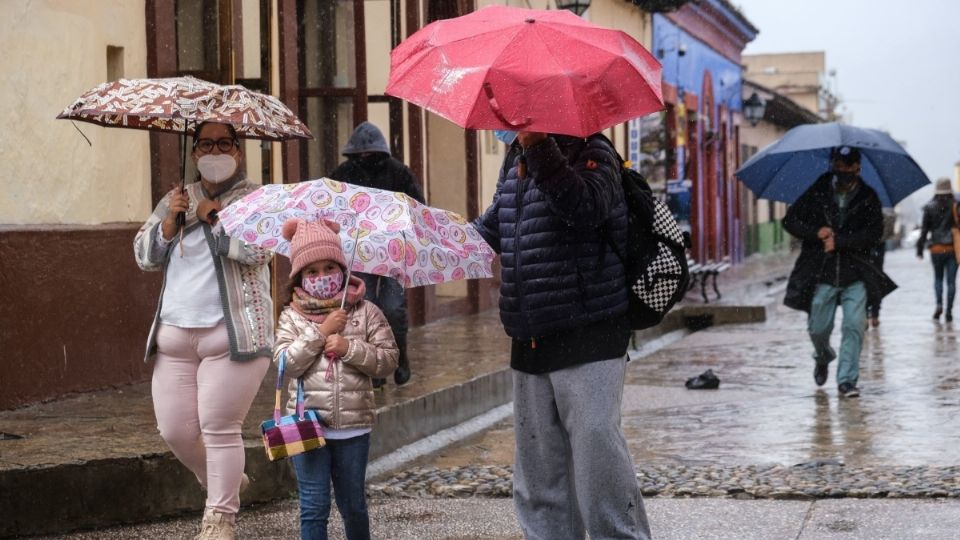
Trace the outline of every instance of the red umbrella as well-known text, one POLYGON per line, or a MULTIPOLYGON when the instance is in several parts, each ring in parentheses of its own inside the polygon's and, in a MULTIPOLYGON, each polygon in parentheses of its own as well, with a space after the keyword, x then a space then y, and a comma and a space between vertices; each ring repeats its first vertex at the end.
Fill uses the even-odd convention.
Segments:
POLYGON ((412 102, 465 128, 519 130, 586 136, 606 128, 662 109, 661 65, 644 47, 624 32, 600 27, 585 21, 566 10, 545 11, 499 6, 491 6, 461 17, 434 22, 420 30, 396 47, 391 54, 391 71, 386 93, 412 102))

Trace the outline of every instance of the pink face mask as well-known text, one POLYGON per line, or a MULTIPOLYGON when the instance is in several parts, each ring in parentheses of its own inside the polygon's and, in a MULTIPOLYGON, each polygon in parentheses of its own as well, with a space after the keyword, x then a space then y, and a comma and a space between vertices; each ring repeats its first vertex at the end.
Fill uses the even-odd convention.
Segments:
POLYGON ((341 271, 326 275, 320 275, 302 278, 302 286, 305 291, 312 296, 323 299, 329 299, 335 297, 340 291, 343 284, 344 275, 341 271))

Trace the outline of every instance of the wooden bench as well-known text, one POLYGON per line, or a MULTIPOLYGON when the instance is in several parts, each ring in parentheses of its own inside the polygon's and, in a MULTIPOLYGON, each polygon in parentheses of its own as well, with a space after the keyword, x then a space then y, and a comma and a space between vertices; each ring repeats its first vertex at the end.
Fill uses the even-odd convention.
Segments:
POLYGON ((716 295, 716 300, 719 300, 722 296, 718 288, 717 282, 717 278, 719 274, 724 272, 730 268, 731 264, 728 257, 718 261, 708 260, 705 264, 698 263, 688 257, 687 262, 690 275, 690 282, 688 291, 693 289, 699 280, 701 291, 701 295, 705 303, 709 303, 708 295, 706 290, 707 280, 712 277, 712 287, 716 295))

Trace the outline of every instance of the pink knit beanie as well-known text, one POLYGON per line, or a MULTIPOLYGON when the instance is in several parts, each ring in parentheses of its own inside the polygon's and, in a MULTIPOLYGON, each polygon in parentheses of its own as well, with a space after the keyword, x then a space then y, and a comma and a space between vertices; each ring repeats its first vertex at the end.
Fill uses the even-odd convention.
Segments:
POLYGON ((290 276, 292 278, 305 267, 317 261, 324 260, 331 260, 338 263, 345 271, 347 266, 343 253, 339 233, 340 227, 338 223, 326 219, 318 221, 308 222, 299 218, 285 220, 282 229, 282 234, 284 238, 291 242, 290 257, 292 268, 290 276))

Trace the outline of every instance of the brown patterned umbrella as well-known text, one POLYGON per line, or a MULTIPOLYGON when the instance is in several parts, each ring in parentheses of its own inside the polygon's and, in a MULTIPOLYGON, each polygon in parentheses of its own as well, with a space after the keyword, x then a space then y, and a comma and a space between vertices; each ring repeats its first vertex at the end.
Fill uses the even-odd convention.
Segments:
POLYGON ((256 92, 239 85, 221 85, 186 76, 173 78, 120 80, 104 83, 82 95, 56 118, 84 121, 109 127, 120 127, 179 133, 189 135, 200 123, 210 121, 233 125, 240 138, 280 141, 295 138, 312 139, 312 134, 288 107, 275 97, 256 92))

